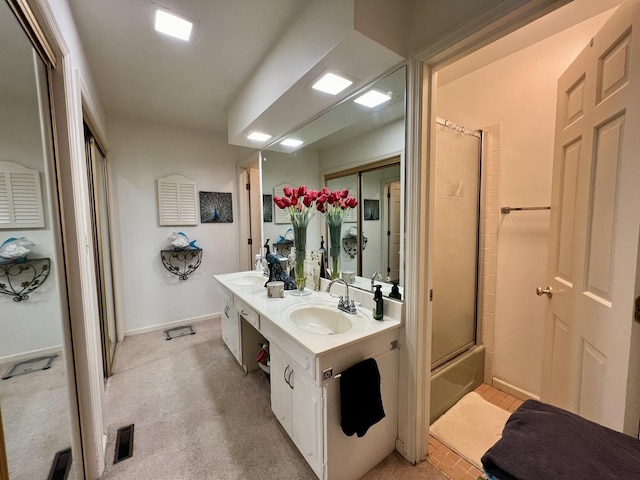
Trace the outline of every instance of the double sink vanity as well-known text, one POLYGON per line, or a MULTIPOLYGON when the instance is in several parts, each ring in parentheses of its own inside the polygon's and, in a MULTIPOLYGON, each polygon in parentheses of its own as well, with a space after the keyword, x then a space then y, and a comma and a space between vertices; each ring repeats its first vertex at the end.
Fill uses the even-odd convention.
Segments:
POLYGON ((297 296, 288 290, 283 298, 268 298, 265 286, 266 277, 256 271, 215 275, 221 300, 222 337, 231 353, 246 372, 258 369, 256 354, 265 341, 269 343, 270 363, 271 404, 273 412, 319 479, 353 479, 361 477, 395 450, 397 434, 398 388, 398 339, 404 311, 404 303, 384 298, 384 318, 380 322, 372 317, 373 293, 346 287, 339 283, 332 285, 330 294, 326 292, 329 281, 322 278, 319 292, 312 291, 309 295, 297 296), (367 358, 376 359, 381 379, 380 386, 385 418, 371 427, 363 437, 345 435, 341 428, 339 373, 367 358), (348 294, 356 303, 356 312, 351 314, 337 309, 338 295, 348 294))

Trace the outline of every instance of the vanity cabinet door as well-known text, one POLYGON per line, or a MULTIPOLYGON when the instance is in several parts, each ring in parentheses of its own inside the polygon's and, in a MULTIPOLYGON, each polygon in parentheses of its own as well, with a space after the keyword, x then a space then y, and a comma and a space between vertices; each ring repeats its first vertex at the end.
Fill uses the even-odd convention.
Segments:
POLYGON ((292 399, 292 424, 293 432, 292 439, 309 464, 317 475, 322 479, 323 446, 322 389, 313 382, 299 370, 294 370, 291 380, 293 387, 291 391, 292 399))
POLYGON ((273 412, 291 438, 292 434, 291 397, 291 386, 288 382, 288 377, 292 372, 288 364, 287 359, 282 352, 278 349, 276 345, 270 344, 270 352, 271 406, 273 412))
POLYGON ((271 387, 271 396, 272 410, 306 460, 318 476, 322 479, 323 446, 322 389, 307 376, 302 371, 288 356, 272 343, 270 347, 271 387))
POLYGON ((230 304, 224 301, 224 296, 223 299, 221 321, 222 336, 223 340, 237 361, 241 363, 240 335, 239 330, 239 320, 238 315, 234 307, 230 304))

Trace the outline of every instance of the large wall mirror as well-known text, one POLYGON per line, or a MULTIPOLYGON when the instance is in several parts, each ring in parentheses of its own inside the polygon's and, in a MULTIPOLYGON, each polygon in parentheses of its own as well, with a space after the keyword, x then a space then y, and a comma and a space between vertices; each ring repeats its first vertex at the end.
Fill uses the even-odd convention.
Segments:
POLYGON ((69 450, 74 444, 72 432, 77 431, 77 409, 69 397, 74 376, 69 372, 64 329, 69 309, 63 270, 62 242, 55 165, 53 155, 53 132, 49 96, 49 66, 39 55, 6 2, 0 2, 0 244, 24 237, 29 241, 28 251, 3 249, 0 253, 0 393, 0 457, 5 453, 9 479, 79 478, 83 469, 80 450, 69 450), (43 218, 40 222, 31 221, 34 216, 43 218))
MULTIPOLYGON (((405 115, 406 68, 402 67, 379 79, 297 130, 280 139, 262 153, 261 169, 264 212, 263 219, 263 244, 267 241, 273 247, 286 238, 291 225, 276 215, 277 207, 272 203, 273 193, 284 185, 296 186, 305 184, 314 189, 326 186, 332 190, 345 188, 358 199, 358 208, 343 221, 340 271, 356 272, 355 287, 370 290, 372 283, 381 284, 383 293, 388 295, 394 282, 399 283, 401 293, 404 280, 404 182, 405 115), (379 92, 386 101, 374 106, 366 106, 354 101, 369 91, 379 92), (294 139, 303 142, 296 146, 283 145, 282 141, 294 139)), ((319 249, 322 237, 328 249, 328 236, 322 216, 318 213, 312 219, 308 229, 307 244, 310 249, 319 249)))

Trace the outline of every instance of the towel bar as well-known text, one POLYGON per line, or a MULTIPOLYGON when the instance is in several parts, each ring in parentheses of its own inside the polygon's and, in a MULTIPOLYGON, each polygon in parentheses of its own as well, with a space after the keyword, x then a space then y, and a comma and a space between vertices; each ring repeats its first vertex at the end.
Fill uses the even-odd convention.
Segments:
POLYGON ((512 207, 506 206, 508 207, 501 207, 500 211, 501 211, 502 214, 508 214, 512 211, 523 211, 544 210, 551 210, 551 206, 533 207, 512 207))
MULTIPOLYGON (((377 361, 394 352, 400 349, 397 345, 397 341, 393 341, 395 342, 392 342, 390 350, 379 353, 372 357, 369 357, 377 361)), ((336 379, 341 377, 343 373, 339 373, 330 378, 336 379)), ((323 371, 323 373, 333 369, 332 368, 328 369, 327 369, 323 371)))

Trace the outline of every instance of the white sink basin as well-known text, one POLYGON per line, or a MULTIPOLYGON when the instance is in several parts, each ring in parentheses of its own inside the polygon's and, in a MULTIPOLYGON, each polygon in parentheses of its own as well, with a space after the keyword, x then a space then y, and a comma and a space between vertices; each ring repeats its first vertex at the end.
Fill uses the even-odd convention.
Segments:
POLYGON ((264 286, 268 278, 256 271, 257 272, 246 272, 235 275, 229 278, 229 282, 239 286, 264 286))
POLYGON ((337 301, 335 302, 314 302, 291 306, 286 308, 283 312, 287 320, 296 327, 311 333, 322 335, 331 335, 364 330, 368 322, 368 318, 360 311, 354 314, 349 314, 337 309, 337 301))

